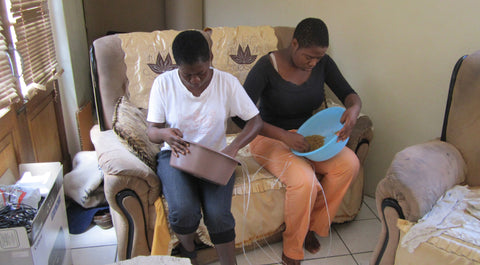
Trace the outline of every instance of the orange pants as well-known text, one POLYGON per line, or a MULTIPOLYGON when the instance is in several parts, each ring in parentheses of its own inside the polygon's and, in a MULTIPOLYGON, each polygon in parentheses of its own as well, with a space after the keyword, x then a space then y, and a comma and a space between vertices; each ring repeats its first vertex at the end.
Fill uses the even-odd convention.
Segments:
POLYGON ((274 175, 286 186, 286 190, 284 216, 286 228, 283 234, 283 253, 290 258, 300 260, 304 257, 303 245, 307 231, 313 231, 322 237, 328 236, 331 223, 337 211, 350 184, 357 175, 360 167, 358 158, 352 150, 346 147, 341 150, 339 154, 326 161, 316 162, 295 155, 291 152, 290 148, 280 141, 258 135, 250 144, 251 152, 257 162, 274 175), (317 180, 317 175, 322 175, 321 181, 317 180), (325 197, 327 202, 325 206, 325 197))

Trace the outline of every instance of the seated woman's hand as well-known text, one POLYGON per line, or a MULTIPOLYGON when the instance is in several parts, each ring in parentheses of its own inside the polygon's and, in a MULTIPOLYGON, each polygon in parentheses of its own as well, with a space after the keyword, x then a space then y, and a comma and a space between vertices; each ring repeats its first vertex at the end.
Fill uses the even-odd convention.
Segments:
POLYGON ((337 133, 338 139, 337 141, 343 141, 347 139, 350 135, 357 121, 358 113, 359 112, 351 108, 349 108, 344 112, 340 120, 340 122, 344 125, 341 130, 337 133))
POLYGON ((310 148, 308 143, 305 139, 304 136, 296 132, 288 131, 286 131, 286 135, 283 140, 284 143, 289 147, 299 152, 307 152, 310 148))
POLYGON ((162 131, 162 137, 167 144, 171 147, 173 154, 177 157, 181 154, 185 155, 185 154, 189 153, 189 148, 188 150, 189 143, 184 140, 183 138, 183 134, 179 129, 175 128, 163 128, 162 131))

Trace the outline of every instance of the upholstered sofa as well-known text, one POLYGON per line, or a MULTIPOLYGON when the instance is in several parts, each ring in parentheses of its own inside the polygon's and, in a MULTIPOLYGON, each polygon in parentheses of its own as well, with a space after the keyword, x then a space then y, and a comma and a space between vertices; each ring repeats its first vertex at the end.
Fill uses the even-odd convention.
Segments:
MULTIPOLYGON (((99 164, 104 173, 104 181, 106 197, 109 203, 118 243, 118 259, 122 260, 142 255, 158 254, 158 245, 168 246, 167 255, 174 248, 176 241, 175 237, 170 235, 159 237, 159 231, 169 230, 164 218, 169 208, 161 198, 161 184, 155 173, 155 153, 159 147, 145 141, 145 115, 151 83, 158 74, 175 66, 171 54, 170 43, 178 32, 171 30, 163 31, 126 33, 107 36, 95 40, 91 49, 91 67, 98 122, 91 130, 91 138, 96 150, 99 164)), ((283 203, 285 187, 273 176, 254 161, 247 146, 239 152, 237 157, 242 163, 237 169, 232 208, 236 221, 236 246, 239 250, 270 241, 280 240, 283 229, 283 203)), ((240 26, 235 28, 220 27, 208 29, 212 44, 213 66, 219 69, 231 72, 242 82, 257 59, 269 51, 288 46, 293 33, 293 27, 252 27, 240 26)), ((351 186, 335 218, 335 222, 343 222, 353 220, 360 209, 363 197, 364 172, 362 167, 359 175, 351 186)), ((362 114, 358 119, 347 146, 356 152, 363 166, 373 135, 373 126, 368 116, 362 114)), ((198 241, 204 245, 210 245, 207 232, 202 225, 198 232, 198 241)), ((228 140, 232 140, 239 129, 231 121, 228 126, 228 140)), ((202 255, 199 250, 199 258, 204 262, 211 261, 215 254, 202 255)))
POLYGON ((480 264, 480 214, 476 205, 480 203, 480 143, 478 134, 480 129, 480 50, 467 56, 462 56, 454 66, 445 111, 443 127, 440 138, 409 146, 395 155, 384 179, 379 182, 376 191, 376 204, 382 223, 382 231, 371 259, 370 265, 417 264, 480 264))

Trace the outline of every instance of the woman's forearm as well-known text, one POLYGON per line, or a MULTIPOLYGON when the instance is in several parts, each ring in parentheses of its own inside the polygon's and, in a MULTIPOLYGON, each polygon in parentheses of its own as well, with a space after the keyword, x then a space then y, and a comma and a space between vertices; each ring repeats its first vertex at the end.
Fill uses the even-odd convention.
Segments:
POLYGON ((233 156, 243 147, 253 140, 259 133, 262 129, 263 125, 263 122, 260 115, 256 115, 256 116, 249 120, 248 120, 243 129, 232 142, 224 151, 230 155, 233 156))
POLYGON ((161 129, 165 128, 165 124, 163 122, 162 124, 158 123, 148 123, 147 134, 147 135, 149 139, 152 143, 161 144, 164 142, 164 139, 162 138, 161 129))
POLYGON ((354 110, 357 114, 359 114, 362 106, 362 103, 360 98, 357 94, 353 93, 354 94, 349 94, 345 99, 345 100, 344 104, 347 109, 350 109, 354 110))
POLYGON ((273 125, 266 122, 265 121, 262 129, 259 134, 263 136, 267 137, 281 141, 284 141, 285 135, 285 134, 287 131, 279 127, 273 125))

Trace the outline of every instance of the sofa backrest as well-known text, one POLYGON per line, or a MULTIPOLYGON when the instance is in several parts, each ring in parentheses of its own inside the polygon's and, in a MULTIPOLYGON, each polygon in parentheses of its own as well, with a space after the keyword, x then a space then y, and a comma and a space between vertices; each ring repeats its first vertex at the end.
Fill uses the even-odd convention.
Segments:
MULTIPOLYGON (((127 94, 134 104, 141 108, 147 108, 148 99, 151 83, 155 77, 163 71, 171 69, 175 64, 170 45, 173 38, 178 32, 170 30, 163 31, 126 33, 104 36, 94 41, 91 50, 91 66, 97 115, 101 129, 107 130, 112 128, 112 120, 116 104, 121 97, 127 94)), ((213 67, 233 73, 242 82, 248 72, 257 60, 269 51, 286 47, 290 44, 294 28, 290 27, 271 27, 271 31, 266 26, 252 27, 241 26, 234 28, 227 28, 223 27, 211 28, 211 36, 213 40, 212 50, 214 54, 213 67), (265 44, 269 40, 268 44, 260 47, 251 44, 247 50, 247 44, 241 44, 229 41, 243 32, 251 35, 243 40, 254 44, 263 39, 265 44), (247 55, 242 57, 237 55, 247 55)))
POLYGON ((453 84, 450 90, 445 117, 445 122, 442 135, 442 139, 456 146, 465 160, 468 170, 466 178, 467 184, 474 186, 480 185, 480 143, 478 134, 480 130, 480 50, 467 56, 457 64, 458 72, 452 75, 453 84))

